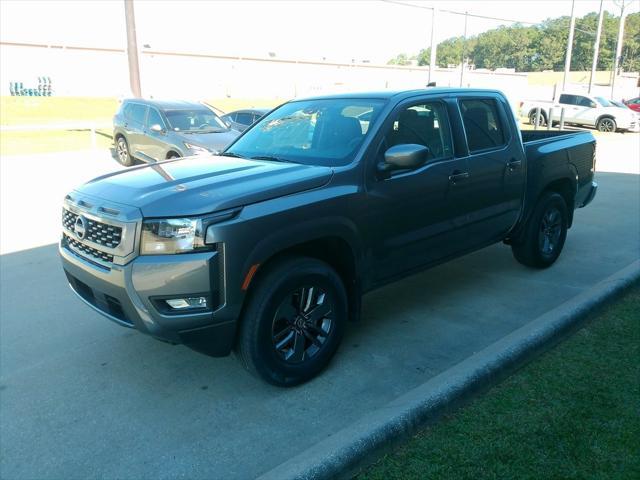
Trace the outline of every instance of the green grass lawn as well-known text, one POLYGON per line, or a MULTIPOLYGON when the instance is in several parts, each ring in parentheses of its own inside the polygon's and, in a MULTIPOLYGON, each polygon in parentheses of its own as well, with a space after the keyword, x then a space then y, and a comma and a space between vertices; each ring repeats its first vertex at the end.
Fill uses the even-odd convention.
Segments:
MULTIPOLYGON (((91 134, 89 130, 45 130, 41 131, 19 131, 0 132, 0 155, 15 155, 84 150, 91 149, 92 145, 91 134)), ((96 148, 105 149, 112 147, 111 131, 100 130, 96 134, 96 148)))
POLYGON ((358 480, 391 479, 599 479, 640 479, 640 286, 636 286, 619 301, 594 317, 587 325, 565 341, 528 365, 472 403, 421 432, 395 452, 386 456, 358 476, 358 480))

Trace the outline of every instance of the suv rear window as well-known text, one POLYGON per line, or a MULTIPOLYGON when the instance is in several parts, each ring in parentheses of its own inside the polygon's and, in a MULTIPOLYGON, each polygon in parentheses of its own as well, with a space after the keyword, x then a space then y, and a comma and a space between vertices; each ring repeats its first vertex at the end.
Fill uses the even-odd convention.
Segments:
POLYGON ((466 133, 468 146, 471 152, 495 148, 506 144, 503 128, 500 121, 497 104, 495 100, 491 99, 474 99, 472 100, 463 100, 460 102, 464 125, 466 133))

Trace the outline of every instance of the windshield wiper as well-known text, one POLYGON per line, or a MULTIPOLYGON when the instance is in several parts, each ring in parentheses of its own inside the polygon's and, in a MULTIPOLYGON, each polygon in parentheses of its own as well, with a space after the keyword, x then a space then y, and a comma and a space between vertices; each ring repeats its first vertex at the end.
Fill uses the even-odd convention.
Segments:
POLYGON ((239 158, 245 159, 246 157, 243 156, 236 153, 230 152, 221 152, 217 155, 222 156, 226 156, 230 157, 239 158))
POLYGON ((253 156, 255 157, 250 157, 251 159, 256 160, 262 160, 278 162, 285 163, 299 163, 292 160, 279 157, 271 156, 253 156))

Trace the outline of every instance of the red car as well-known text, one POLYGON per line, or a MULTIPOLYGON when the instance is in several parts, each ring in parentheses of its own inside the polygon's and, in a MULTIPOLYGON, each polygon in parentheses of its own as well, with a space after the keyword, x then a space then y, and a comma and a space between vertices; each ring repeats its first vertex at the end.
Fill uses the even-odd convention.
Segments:
POLYGON ((640 97, 636 97, 628 100, 625 100, 624 103, 631 109, 637 112, 640 112, 640 97))

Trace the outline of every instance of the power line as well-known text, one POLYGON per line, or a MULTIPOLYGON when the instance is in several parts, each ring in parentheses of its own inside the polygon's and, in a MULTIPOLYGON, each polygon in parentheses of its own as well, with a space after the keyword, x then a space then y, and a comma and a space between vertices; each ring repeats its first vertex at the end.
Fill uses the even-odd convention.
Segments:
MULTIPOLYGON (((513 23, 517 23, 529 25, 537 25, 537 23, 529 22, 520 20, 508 19, 504 18, 487 16, 483 15, 475 14, 465 12, 461 12, 445 9, 437 9, 441 12, 464 16, 508 22, 513 23)), ((408 7, 424 9, 428 10, 432 10, 435 8, 427 6, 411 4, 396 0, 379 0, 385 3, 395 4, 408 7)))

